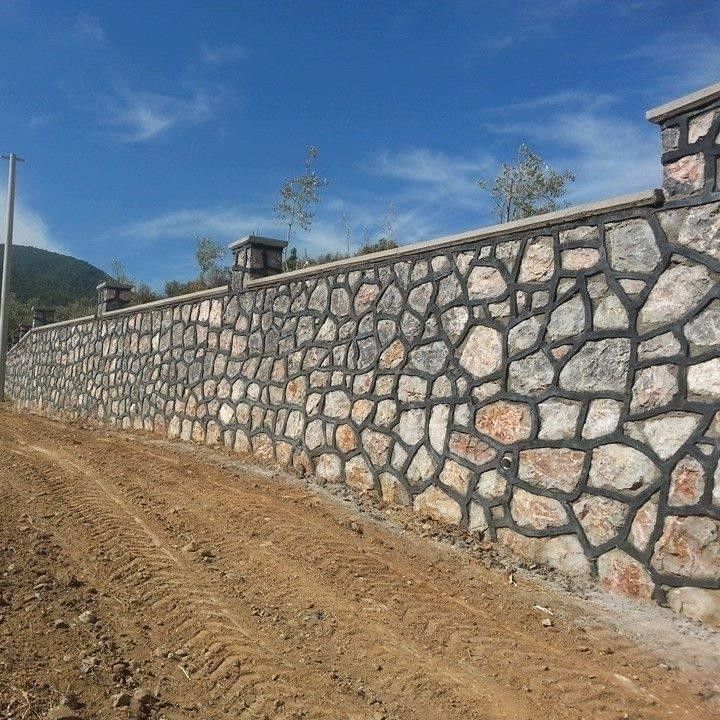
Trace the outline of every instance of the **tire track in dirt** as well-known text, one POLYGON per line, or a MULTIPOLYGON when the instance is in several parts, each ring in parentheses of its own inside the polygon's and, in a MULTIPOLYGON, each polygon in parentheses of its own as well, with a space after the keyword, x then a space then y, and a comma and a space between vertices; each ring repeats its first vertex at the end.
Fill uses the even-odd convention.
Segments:
POLYGON ((131 437, 88 432, 37 418, 13 416, 11 430, 0 414, 0 444, 21 457, 30 483, 48 482, 62 511, 55 527, 77 558, 92 543, 109 570, 102 581, 142 623, 153 625, 154 641, 189 647, 191 659, 185 664, 193 679, 223 701, 228 717, 246 705, 271 717, 424 718, 622 718, 713 717, 681 683, 669 684, 646 649, 609 631, 584 634, 569 622, 545 632, 530 604, 537 587, 508 587, 506 578, 470 560, 439 550, 426 541, 403 538, 282 480, 243 477, 198 458, 131 437), (191 542, 212 550, 216 559, 205 564, 180 548, 191 542), (85 535, 74 542, 73 532, 85 535))

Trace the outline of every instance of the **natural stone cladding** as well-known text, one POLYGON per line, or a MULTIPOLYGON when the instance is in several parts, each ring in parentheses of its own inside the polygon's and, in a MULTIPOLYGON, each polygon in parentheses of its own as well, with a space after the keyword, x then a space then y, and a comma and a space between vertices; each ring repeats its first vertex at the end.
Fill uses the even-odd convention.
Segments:
MULTIPOLYGON (((352 486, 503 543, 529 561, 547 563, 571 575, 594 574, 611 590, 663 600, 699 619, 720 617, 720 194, 707 173, 700 193, 696 175, 683 168, 666 172, 666 191, 579 211, 569 211, 421 246, 248 282, 242 289, 133 308, 32 331, 10 352, 7 392, 22 406, 49 413, 96 418, 122 428, 141 429, 184 440, 220 444, 352 486)), ((662 119, 666 167, 682 157, 716 158, 720 115, 716 101, 662 119)))

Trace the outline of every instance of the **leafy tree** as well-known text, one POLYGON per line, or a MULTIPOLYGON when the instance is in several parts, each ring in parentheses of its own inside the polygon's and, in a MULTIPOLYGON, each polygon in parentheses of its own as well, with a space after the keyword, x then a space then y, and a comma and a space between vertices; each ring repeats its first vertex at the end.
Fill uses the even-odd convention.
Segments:
POLYGON ((398 247, 398 245, 392 238, 380 238, 379 240, 363 244, 358 250, 357 255, 363 255, 385 250, 393 249, 398 247))
POLYGON ((299 262, 297 248, 291 246, 285 258, 285 271, 291 271, 299 269, 299 262))
POLYGON ((499 222, 506 222, 556 210, 568 204, 559 202, 567 193, 567 184, 575 180, 575 175, 568 171, 558 172, 549 167, 542 158, 523 142, 518 149, 515 164, 503 164, 499 174, 490 188, 487 180, 481 179, 477 181, 480 188, 489 191, 495 203, 494 215, 499 222))
POLYGON ((280 199, 274 207, 274 213, 277 219, 287 225, 286 239, 289 243, 292 238, 295 225, 306 231, 310 231, 314 214, 311 207, 320 202, 320 191, 328 185, 328 181, 318 177, 314 168, 315 162, 318 156, 318 149, 314 146, 309 146, 305 163, 305 173, 296 177, 287 179, 280 190, 280 199))

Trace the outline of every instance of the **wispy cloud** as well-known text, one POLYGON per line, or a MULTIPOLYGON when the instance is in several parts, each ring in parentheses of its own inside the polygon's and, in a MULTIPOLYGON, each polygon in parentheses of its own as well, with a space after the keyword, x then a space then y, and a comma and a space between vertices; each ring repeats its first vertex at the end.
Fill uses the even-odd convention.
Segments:
POLYGON ((206 93, 198 91, 187 97, 156 93, 131 91, 126 89, 119 92, 114 96, 105 100, 101 119, 108 125, 115 127, 118 131, 118 139, 127 142, 141 142, 150 140, 176 127, 191 127, 208 121, 214 114, 214 104, 206 93))
POLYGON ((267 223, 268 218, 239 208, 192 208, 167 212, 147 219, 127 224, 110 230, 103 234, 103 239, 120 238, 135 240, 149 240, 194 238, 208 235, 222 241, 238 238, 255 232, 267 223))
POLYGON ((367 164, 365 169, 373 174, 405 182, 404 197, 429 202, 442 202, 455 207, 477 207, 479 194, 476 182, 496 165, 494 159, 487 155, 462 157, 424 148, 414 148, 397 152, 384 151, 380 153, 367 164))
POLYGON ((575 103, 568 103, 566 107, 555 107, 545 114, 540 122, 535 116, 527 121, 496 123, 488 127, 491 131, 512 138, 518 143, 524 141, 538 145, 541 153, 553 166, 573 171, 578 179, 569 187, 568 200, 574 202, 597 200, 654 187, 660 182, 660 167, 657 130, 640 119, 632 121, 602 105, 586 107, 582 102, 578 110, 575 103))
POLYGON ((76 37, 99 44, 103 44, 106 40, 106 36, 98 18, 82 11, 77 17, 73 25, 73 33, 76 37))
MULTIPOLYGON (((658 80, 651 84, 651 92, 657 96, 657 104, 671 99, 675 96, 685 94, 716 82, 720 79, 720 41, 715 31, 708 31, 701 28, 673 30, 659 35, 652 41, 644 44, 627 55, 631 61, 644 60, 651 63, 658 80)), ((716 9, 714 21, 708 23, 708 27, 716 27, 720 19, 720 9, 716 9)))
POLYGON ((210 46, 206 44, 201 47, 201 56, 203 61, 209 65, 217 65, 234 62, 243 59, 247 56, 246 50, 238 44, 210 46))

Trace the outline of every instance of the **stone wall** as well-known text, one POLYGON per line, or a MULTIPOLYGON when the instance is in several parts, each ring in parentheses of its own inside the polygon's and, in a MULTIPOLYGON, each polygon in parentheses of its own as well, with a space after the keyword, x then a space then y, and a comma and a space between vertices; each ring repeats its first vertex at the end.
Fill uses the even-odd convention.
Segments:
POLYGON ((244 287, 147 305, 33 330, 15 347, 8 361, 8 393, 22 406, 44 412, 95 418, 120 427, 143 429, 176 438, 224 445, 367 491, 504 543, 528 561, 547 563, 568 574, 596 574, 604 585, 617 591, 668 602, 693 617, 720 618, 720 198, 717 188, 720 89, 709 89, 700 101, 684 99, 653 120, 662 124, 665 190, 556 213, 362 258, 244 283, 244 287))

